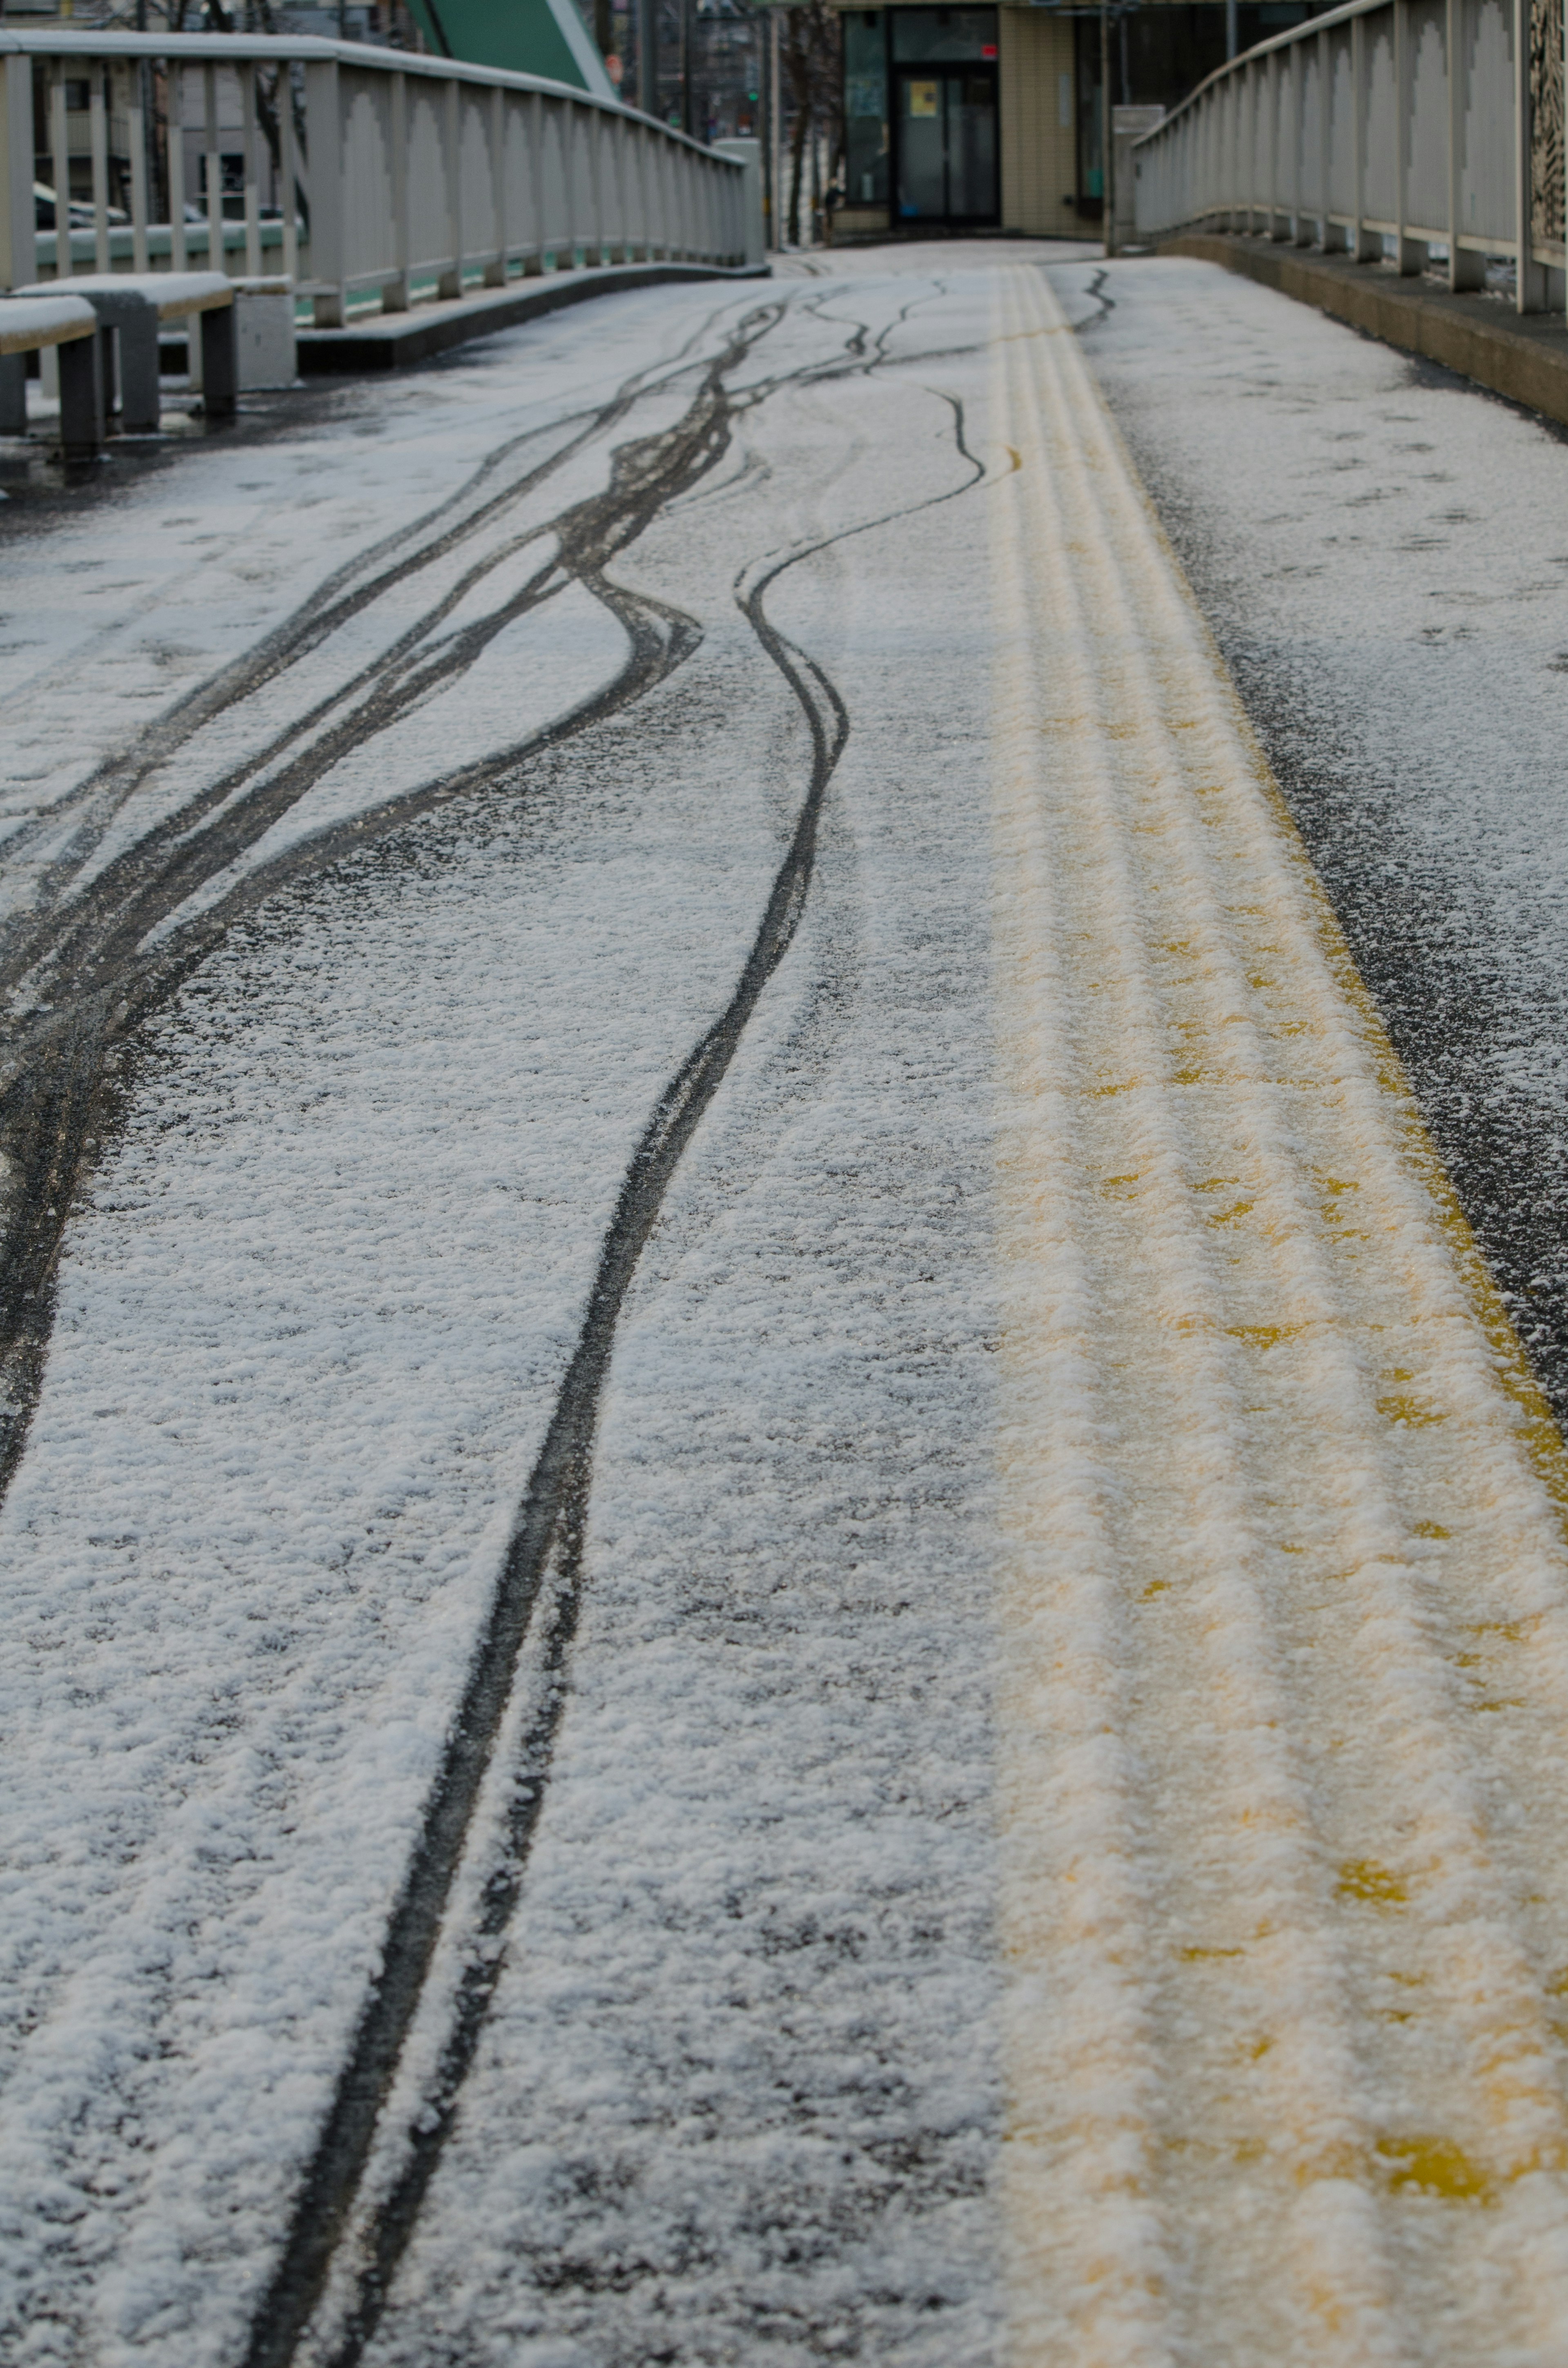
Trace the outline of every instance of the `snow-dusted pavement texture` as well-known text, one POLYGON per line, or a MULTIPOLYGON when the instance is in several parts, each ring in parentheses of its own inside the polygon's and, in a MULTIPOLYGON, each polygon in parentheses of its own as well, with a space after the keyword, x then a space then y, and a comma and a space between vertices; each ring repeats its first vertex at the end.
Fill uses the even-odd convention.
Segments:
MULTIPOLYGON (((1268 339, 1364 439, 1396 379, 1435 470, 1487 450, 1528 492, 1495 502, 1473 579, 1550 586, 1531 598, 1568 646, 1568 587, 1548 572, 1568 456, 1536 428, 1275 301, 1189 266, 1043 271, 1015 248, 867 254, 770 286, 647 291, 491 341, 414 380, 324 399, 242 451, 214 444, 6 546, 0 2351, 82 2368, 628 2368, 824 2359, 1055 2368, 1560 2368, 1568 2318, 1568 1574, 1563 1457, 1535 1380, 1382 1030, 1447 978, 1458 932, 1390 962, 1407 1003, 1368 994, 1085 363, 1149 455, 1168 526, 1196 515, 1204 472, 1262 471, 1268 339)), ((1494 970, 1513 992, 1477 1096, 1551 1105, 1552 1025, 1531 1002, 1561 989, 1548 848, 1499 792, 1465 841, 1462 800, 1369 791, 1389 843, 1425 831, 1478 916, 1527 916, 1494 970)), ((1361 657, 1392 629, 1373 556, 1326 539, 1312 596, 1361 657)), ((1315 807, 1310 750, 1284 785, 1336 897, 1335 831, 1358 827, 1349 739, 1315 807)), ((1525 745, 1525 692, 1474 668, 1442 746, 1525 745)), ((1258 564, 1257 631, 1289 643, 1297 592, 1258 564)), ((1213 493, 1213 549, 1241 552, 1243 495, 1213 493)), ((1465 1202, 1506 1290, 1507 1225, 1465 1202)), ((1550 732, 1539 726, 1536 828, 1551 806, 1550 732)))
POLYGON ((1471 1223, 1483 1233, 1496 1278, 1561 1420, 1568 1420, 1568 870, 1563 743, 1568 710, 1568 517, 1563 510, 1564 434, 1435 366, 1399 353, 1214 267, 1174 258, 1052 272, 1055 286, 1223 652, 1471 1223))

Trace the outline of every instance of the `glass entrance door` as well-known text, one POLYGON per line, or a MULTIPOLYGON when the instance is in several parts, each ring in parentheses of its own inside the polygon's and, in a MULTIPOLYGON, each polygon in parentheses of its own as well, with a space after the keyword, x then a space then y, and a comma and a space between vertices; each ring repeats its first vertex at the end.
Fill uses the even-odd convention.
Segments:
POLYGON ((895 116, 898 219, 906 222, 983 223, 998 219, 995 70, 966 65, 898 68, 895 116))

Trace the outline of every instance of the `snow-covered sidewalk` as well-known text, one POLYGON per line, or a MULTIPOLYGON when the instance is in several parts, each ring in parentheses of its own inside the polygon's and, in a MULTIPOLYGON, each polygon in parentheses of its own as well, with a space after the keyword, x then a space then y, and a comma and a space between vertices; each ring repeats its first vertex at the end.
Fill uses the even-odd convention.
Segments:
MULTIPOLYGON (((949 2362, 1553 2362, 1568 2273, 1568 2146, 1556 1987, 1568 1952, 1561 1447, 1207 633, 1039 266, 980 249, 852 260, 742 290, 661 290, 590 307, 155 478, 7 552, 5 1130, 12 1470, 4 1513, 0 2342, 19 2362, 622 2365, 653 2359, 949 2362)), ((1054 272, 1070 314, 1105 317, 1089 265, 1054 272)))

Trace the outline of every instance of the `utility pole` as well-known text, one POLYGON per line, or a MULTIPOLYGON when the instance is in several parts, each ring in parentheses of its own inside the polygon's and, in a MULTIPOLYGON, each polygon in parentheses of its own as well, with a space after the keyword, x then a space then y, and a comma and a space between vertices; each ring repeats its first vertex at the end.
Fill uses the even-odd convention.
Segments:
POLYGON ((767 11, 770 51, 770 86, 771 105, 768 127, 768 137, 772 159, 772 179, 775 200, 773 239, 776 249, 782 250, 784 240, 783 170, 781 147, 783 117, 779 47, 779 12, 777 6, 770 6, 767 11))
POLYGON ((765 252, 776 247, 776 183, 772 133, 772 96, 771 10, 766 11, 758 26, 759 65, 758 85, 760 117, 757 126, 762 162, 764 233, 765 252))
POLYGON ((1115 153, 1111 96, 1110 7, 1108 0, 1101 0, 1100 22, 1102 187, 1104 249, 1108 260, 1116 254, 1115 201, 1115 153))

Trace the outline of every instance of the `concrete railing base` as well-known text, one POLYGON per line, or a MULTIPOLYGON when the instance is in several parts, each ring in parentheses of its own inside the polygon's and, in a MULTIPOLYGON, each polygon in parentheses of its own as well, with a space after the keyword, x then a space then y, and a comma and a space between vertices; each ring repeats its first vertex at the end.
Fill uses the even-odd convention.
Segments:
POLYGON ((380 372, 412 366, 473 339, 491 335, 561 307, 616 292, 670 281, 745 279, 769 276, 768 264, 728 268, 669 262, 658 262, 543 274, 491 292, 419 306, 408 313, 378 313, 337 329, 301 329, 298 334, 298 362, 301 375, 380 372))

